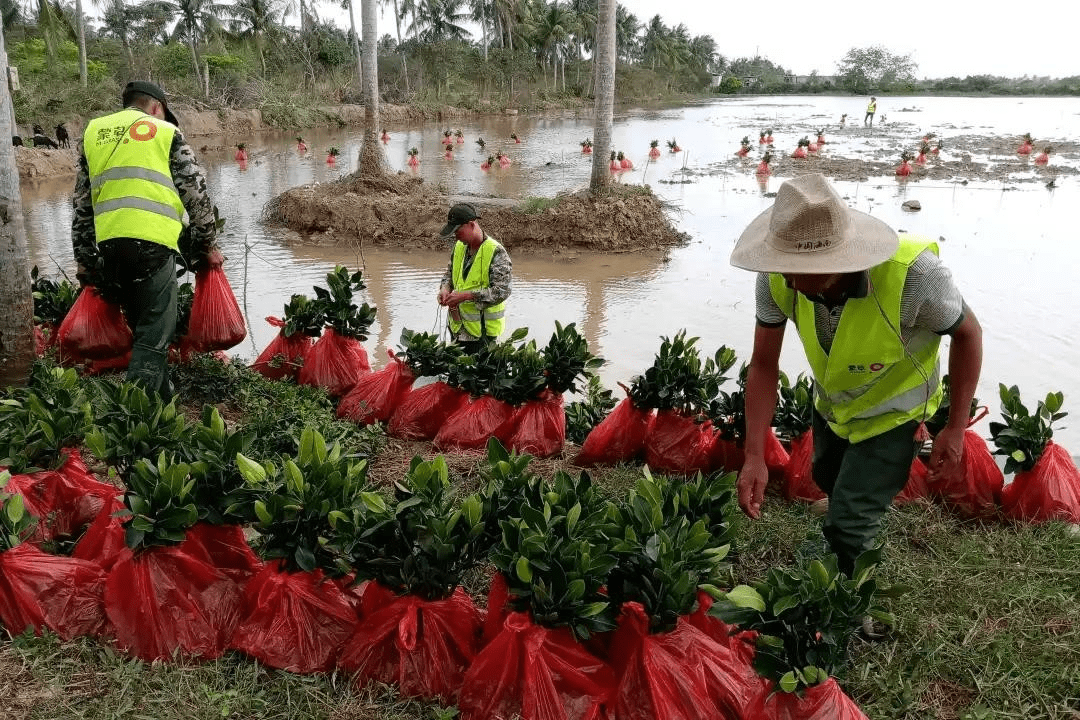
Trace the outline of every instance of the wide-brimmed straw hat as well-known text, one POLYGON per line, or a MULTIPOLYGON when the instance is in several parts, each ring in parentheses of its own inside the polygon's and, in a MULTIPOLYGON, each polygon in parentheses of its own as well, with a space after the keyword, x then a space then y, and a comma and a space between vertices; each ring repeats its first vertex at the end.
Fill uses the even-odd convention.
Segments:
POLYGON ((807 174, 785 182, 779 188, 774 205, 754 219, 741 235, 730 257, 731 264, 744 269, 765 272, 804 274, 824 274, 854 272, 868 269, 891 257, 898 248, 898 234, 885 223, 867 214, 849 208, 821 174, 807 174))

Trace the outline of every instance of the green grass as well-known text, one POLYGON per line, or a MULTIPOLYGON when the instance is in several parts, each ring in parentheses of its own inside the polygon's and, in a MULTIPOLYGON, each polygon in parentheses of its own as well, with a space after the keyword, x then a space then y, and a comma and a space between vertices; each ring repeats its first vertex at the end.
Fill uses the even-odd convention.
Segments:
POLYGON ((533 197, 529 197, 524 200, 520 207, 521 212, 528 214, 538 214, 548 209, 556 206, 559 202, 559 198, 533 197))
MULTIPOLYGON (((881 576, 885 582, 909 584, 915 591, 888 603, 898 620, 896 631, 884 642, 853 641, 848 665, 837 678, 872 720, 981 720, 985 718, 1080 720, 1080 534, 1065 524, 1026 525, 959 521, 937 506, 911 505, 887 513, 883 534, 886 544, 881 576)), ((65 718, 147 718, 155 720, 218 718, 355 718, 421 720, 452 717, 453 710, 398 698, 392 688, 376 685, 356 689, 343 674, 301 676, 267 669, 235 653, 207 664, 184 661, 148 664, 121 656, 105 642, 84 639, 68 643, 25 635, 0 642, 0 718, 17 720, 65 718)), ((367 452, 385 452, 377 434, 339 425, 324 394, 284 383, 268 383, 244 369, 202 359, 178 372, 178 387, 194 413, 204 401, 222 405, 238 421, 264 424, 268 448, 285 442, 291 427, 309 423, 340 434, 348 447, 367 452), (273 423, 274 411, 286 414, 287 422, 273 423)), ((760 521, 740 520, 732 583, 759 580, 771 566, 790 564, 821 536, 821 520, 804 507, 769 498, 760 521)), ((593 471, 597 486, 610 498, 622 498, 640 475, 638 467, 621 466, 593 471)), ((489 568, 470 572, 463 585, 472 595, 484 595, 489 568)), ((464 485, 476 485, 476 463, 459 462, 464 485)), ((555 466, 549 462, 536 464, 546 472, 555 466)))

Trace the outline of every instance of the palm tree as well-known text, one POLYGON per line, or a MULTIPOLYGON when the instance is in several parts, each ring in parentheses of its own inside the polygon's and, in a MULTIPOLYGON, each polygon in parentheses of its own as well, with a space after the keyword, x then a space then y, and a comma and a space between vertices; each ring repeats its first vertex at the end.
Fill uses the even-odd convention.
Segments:
MULTIPOLYGON (((25 386, 29 379, 34 358, 33 307, 26 236, 24 227, 19 178, 13 146, 9 143, 0 143, 0 199, 6 216, 0 226, 0 303, 6 310, 0 314, 0 387, 25 386)), ((13 134, 12 119, 12 100, 6 81, 0 89, 0 137, 9 137, 13 134)), ((3 36, 3 26, 0 20, 0 76, 6 77, 8 65, 3 36)))
POLYGON ((448 40, 455 40, 466 41, 470 35, 469 31, 461 24, 468 20, 468 14, 460 10, 463 0, 420 0, 415 11, 415 18, 410 28, 424 43, 433 43, 448 40))
POLYGON ((379 100, 377 50, 378 33, 376 16, 377 10, 377 0, 361 0, 363 44, 363 89, 365 109, 365 128, 359 163, 360 173, 381 174, 384 170, 384 158, 381 144, 376 136, 379 119, 379 100))
MULTIPOLYGON (((283 3, 278 0, 237 0, 232 10, 235 23, 240 30, 240 36, 250 38, 253 43, 259 58, 261 74, 265 78, 267 69, 265 56, 266 46, 269 40, 275 33, 278 27, 274 20, 277 15, 283 15, 285 9, 283 3)), ((113 0, 113 2, 120 2, 123 0, 113 0)))
POLYGON ((626 10, 624 6, 618 4, 617 8, 615 34, 616 38, 617 56, 622 58, 625 63, 630 63, 637 48, 637 37, 641 30, 641 24, 633 13, 626 10))
POLYGON ((167 8, 173 17, 179 18, 171 34, 172 39, 184 38, 190 48, 195 72, 194 76, 199 85, 203 86, 202 63, 197 47, 201 39, 220 24, 218 18, 232 15, 232 6, 208 0, 161 0, 162 7, 167 8))
POLYGON ((608 166, 608 155, 611 143, 615 86, 616 50, 616 12, 617 0, 599 0, 597 19, 596 63, 598 67, 595 106, 595 118, 593 159, 590 188, 594 194, 600 192, 610 181, 608 166))
MULTIPOLYGON (((553 74, 553 86, 558 87, 558 72, 561 60, 564 68, 566 55, 570 45, 570 38, 577 29, 576 20, 566 6, 560 4, 557 0, 553 0, 550 4, 542 7, 539 15, 534 21, 534 34, 540 60, 543 66, 550 60, 553 74)), ((565 76, 562 88, 565 90, 565 76)))

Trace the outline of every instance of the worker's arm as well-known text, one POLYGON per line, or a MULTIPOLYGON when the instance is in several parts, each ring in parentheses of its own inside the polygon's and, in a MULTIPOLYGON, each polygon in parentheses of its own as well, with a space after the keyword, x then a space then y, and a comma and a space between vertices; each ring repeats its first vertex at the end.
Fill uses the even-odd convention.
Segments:
POLYGON ((981 326, 971 309, 965 307, 964 319, 951 333, 951 341, 949 355, 950 405, 947 425, 935 436, 929 466, 928 481, 932 482, 951 476, 961 470, 963 457, 963 439, 969 421, 970 405, 980 377, 983 347, 981 326))
POLYGON ((188 235, 188 246, 185 250, 186 258, 193 269, 197 270, 209 261, 220 264, 220 252, 212 253, 216 248, 217 229, 215 209, 207 190, 205 176, 195 157, 193 150, 178 129, 173 136, 170 158, 170 169, 176 189, 189 216, 188 235))
POLYGON ((753 349, 745 390, 746 439, 744 464, 739 473, 738 486, 739 505, 752 518, 760 518, 760 511, 768 478, 764 455, 767 435, 771 428, 776 406, 779 375, 779 359, 786 325, 768 326, 759 322, 755 329, 753 349))
POLYGON ((99 268, 100 258, 96 240, 91 188, 87 162, 80 141, 78 145, 78 160, 76 181, 73 194, 72 239, 73 253, 78 266, 77 277, 82 284, 94 284, 96 272, 99 268))

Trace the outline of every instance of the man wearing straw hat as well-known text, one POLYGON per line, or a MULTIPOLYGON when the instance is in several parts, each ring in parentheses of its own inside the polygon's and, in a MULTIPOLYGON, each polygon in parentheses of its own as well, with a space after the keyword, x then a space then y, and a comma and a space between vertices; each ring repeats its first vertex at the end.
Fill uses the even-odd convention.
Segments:
POLYGON ((787 322, 792 320, 814 375, 813 480, 830 497, 822 530, 843 571, 851 575, 857 555, 874 546, 884 512, 906 484, 913 459, 928 434, 924 422, 937 410, 942 397, 938 358, 940 336, 949 335, 950 410, 947 425, 934 439, 929 468, 930 483, 960 470, 969 409, 979 377, 982 354, 982 329, 938 257, 938 245, 926 239, 897 233, 880 220, 849 208, 821 174, 808 174, 781 184, 773 207, 760 214, 743 232, 729 259, 734 266, 758 272, 754 345, 746 387, 746 458, 738 480, 739 504, 750 517, 759 518, 767 477, 763 448, 776 405, 780 352, 787 322))

